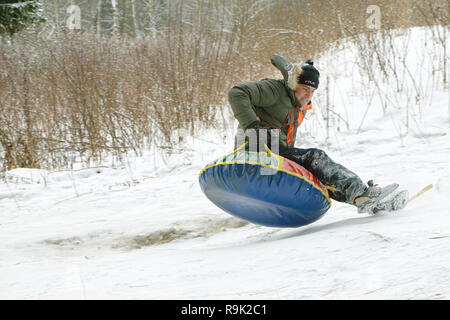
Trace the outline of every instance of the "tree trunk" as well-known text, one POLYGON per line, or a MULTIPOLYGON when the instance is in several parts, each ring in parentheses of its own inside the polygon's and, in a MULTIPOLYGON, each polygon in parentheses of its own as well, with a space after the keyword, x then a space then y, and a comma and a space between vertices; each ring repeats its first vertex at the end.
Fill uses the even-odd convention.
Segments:
POLYGON ((138 37, 140 36, 140 33, 137 19, 136 12, 135 0, 131 0, 131 4, 132 14, 133 22, 134 26, 135 36, 138 37))
POLYGON ((111 0, 112 5, 113 9, 113 34, 114 36, 118 36, 119 34, 118 13, 118 8, 117 1, 119 0, 111 0))
POLYGON ((97 9, 97 18, 96 27, 97 37, 100 38, 101 34, 101 16, 102 0, 98 0, 97 9))
POLYGON ((60 11, 59 4, 59 0, 54 0, 55 13, 55 17, 56 29, 58 30, 60 26, 60 14, 59 9, 60 11))

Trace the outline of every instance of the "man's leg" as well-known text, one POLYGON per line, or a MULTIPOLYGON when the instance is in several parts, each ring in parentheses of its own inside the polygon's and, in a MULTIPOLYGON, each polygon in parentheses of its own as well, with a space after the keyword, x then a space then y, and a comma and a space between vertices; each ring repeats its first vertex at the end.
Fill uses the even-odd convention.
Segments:
POLYGON ((352 204, 354 204, 354 199, 365 192, 367 185, 354 173, 343 166, 335 162, 322 150, 314 148, 307 149, 291 148, 280 148, 280 155, 299 164, 309 171, 315 176, 324 184, 334 188, 334 190, 330 190, 330 197, 335 200, 352 204))

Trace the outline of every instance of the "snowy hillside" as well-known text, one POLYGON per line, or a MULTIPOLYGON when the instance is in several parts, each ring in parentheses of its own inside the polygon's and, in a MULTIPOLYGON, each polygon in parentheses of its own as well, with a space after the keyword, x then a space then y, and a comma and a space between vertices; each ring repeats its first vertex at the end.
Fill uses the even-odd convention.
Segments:
MULTIPOLYGON (((326 67, 335 57, 346 72, 333 68, 335 113, 344 116, 350 127, 335 130, 326 137, 319 110, 325 98, 323 92, 318 95, 316 113, 306 118, 296 146, 322 148, 335 160, 359 174, 363 180, 374 179, 380 186, 396 181, 412 195, 431 183, 432 189, 413 201, 402 212, 373 215, 357 214, 355 207, 335 202, 325 216, 313 224, 295 229, 282 229, 257 226, 230 216, 211 203, 201 192, 198 182, 198 173, 209 162, 230 151, 232 147, 232 130, 225 133, 228 137, 222 145, 210 143, 225 134, 217 131, 205 133, 199 138, 189 138, 179 153, 162 159, 152 149, 138 159, 130 156, 126 164, 57 172, 23 169, 10 170, 0 184, 0 298, 5 299, 450 299, 450 161, 449 90, 435 84, 423 88, 422 104, 411 109, 411 119, 406 130, 405 107, 413 101, 404 89, 400 93, 385 87, 389 99, 397 103, 398 109, 381 110, 377 96, 370 100, 373 107, 366 112, 367 82, 354 80, 359 76, 346 73, 356 70, 354 53, 350 47, 321 58, 321 74, 327 74, 326 67)), ((416 47, 421 43, 420 36, 408 33, 416 47)), ((410 60, 411 68, 423 64, 419 61, 410 60)), ((422 79, 428 74, 425 68, 422 79)))

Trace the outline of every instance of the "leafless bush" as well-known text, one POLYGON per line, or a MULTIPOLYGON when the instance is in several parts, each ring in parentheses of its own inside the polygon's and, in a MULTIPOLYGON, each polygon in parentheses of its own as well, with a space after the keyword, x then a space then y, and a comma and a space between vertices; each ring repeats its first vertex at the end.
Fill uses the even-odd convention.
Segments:
POLYGON ((191 135, 200 127, 215 126, 217 109, 224 105, 225 92, 242 73, 239 67, 244 59, 234 57, 238 39, 233 21, 227 21, 220 1, 210 1, 216 15, 207 17, 203 14, 205 2, 189 6, 179 2, 169 9, 173 16, 166 28, 158 37, 131 38, 123 37, 102 37, 90 32, 60 33, 51 39, 42 39, 33 35, 27 35, 3 46, 0 52, 1 76, 1 86, 0 145, 3 152, 1 160, 3 170, 19 167, 66 167, 76 160, 88 163, 101 161, 105 155, 111 154, 120 159, 123 154, 129 151, 139 152, 153 142, 166 147, 172 143, 172 132, 183 128, 191 135), (193 24, 192 19, 200 19, 193 24))
MULTIPOLYGON (((21 34, 10 42, 3 40, 0 50, 0 167, 2 171, 18 167, 56 168, 69 167, 76 161, 88 164, 102 161, 109 154, 120 160, 129 150, 138 153, 150 145, 157 145, 167 149, 180 141, 173 138, 173 131, 183 130, 193 136, 203 128, 217 127, 219 121, 225 127, 230 120, 219 116, 227 106, 226 93, 234 83, 259 79, 276 73, 268 58, 274 53, 282 54, 295 63, 331 48, 339 46, 340 39, 350 37, 360 49, 363 70, 374 84, 380 75, 391 75, 395 90, 402 90, 402 58, 390 29, 411 26, 410 0, 380 2, 384 15, 383 30, 376 32, 365 32, 365 7, 374 1, 341 0, 332 2, 324 0, 307 1, 285 0, 266 1, 214 0, 167 0, 161 20, 154 14, 162 9, 154 6, 157 1, 119 1, 116 10, 131 10, 114 19, 112 28, 102 22, 104 11, 100 10, 106 2, 65 1, 45 2, 51 15, 52 28, 21 34), (83 30, 69 33, 63 26, 63 13, 68 3, 80 4, 82 11, 93 10, 90 14, 83 14, 83 30), (151 14, 138 15, 136 8, 152 8, 151 14)), ((447 17, 434 6, 423 6, 421 17, 415 23, 426 25, 446 25, 447 17)), ((349 127, 348 120, 330 107, 332 96, 327 93, 326 119, 349 127)), ((445 48, 446 30, 435 29, 435 36, 445 48)), ((415 96, 424 95, 419 85, 415 96)), ((397 102, 385 101, 384 108, 397 102)), ((446 64, 444 51, 441 62, 446 64)), ((330 122, 323 126, 330 129, 330 122)), ((381 86, 377 94, 383 94, 381 86)), ((444 82, 448 81, 444 72, 444 82)))

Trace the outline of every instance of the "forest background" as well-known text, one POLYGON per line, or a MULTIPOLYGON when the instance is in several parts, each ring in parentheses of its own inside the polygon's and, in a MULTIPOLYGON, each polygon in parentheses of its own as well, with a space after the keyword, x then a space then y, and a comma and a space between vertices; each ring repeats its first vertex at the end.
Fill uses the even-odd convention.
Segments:
MULTIPOLYGON (((151 147, 164 153, 175 153, 184 138, 212 128, 227 130, 234 125, 226 99, 228 90, 236 83, 255 80, 270 76, 279 77, 268 58, 276 52, 295 63, 311 58, 318 61, 325 51, 338 50, 343 42, 353 42, 360 53, 359 69, 365 76, 369 88, 377 88, 378 75, 391 82, 393 90, 399 92, 405 89, 399 81, 401 73, 407 73, 409 69, 403 58, 406 53, 394 46, 396 35, 412 27, 429 27, 430 39, 436 49, 429 57, 434 63, 428 74, 438 86, 448 87, 447 37, 449 3, 438 0, 313 0, 261 0, 257 1, 223 0, 104 0, 88 1, 48 0, 35 2, 39 7, 37 14, 42 20, 17 33, 1 35, 0 60, 0 173, 19 167, 48 169, 71 168, 76 162, 88 166, 111 156, 120 161, 130 151, 138 154, 151 147)), ((334 77, 326 70, 332 66, 319 66, 325 75, 316 105, 325 130, 332 132, 350 124, 345 115, 333 112, 333 102, 326 96, 334 77)), ((411 95, 415 105, 420 105, 426 98, 415 76, 410 74, 415 90, 411 95)), ((377 93, 384 111, 397 107, 394 102, 384 98, 380 87, 377 93)), ((25 1, 0 1, 6 3, 25 1)))

